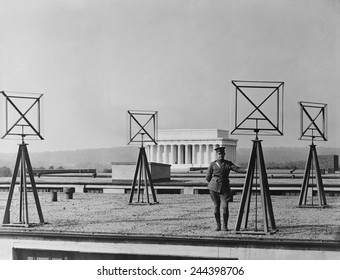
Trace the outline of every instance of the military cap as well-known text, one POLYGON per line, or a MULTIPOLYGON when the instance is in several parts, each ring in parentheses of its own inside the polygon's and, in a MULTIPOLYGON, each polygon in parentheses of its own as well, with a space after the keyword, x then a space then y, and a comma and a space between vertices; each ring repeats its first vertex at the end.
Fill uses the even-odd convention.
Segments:
POLYGON ((224 155, 225 151, 225 147, 220 147, 213 149, 217 152, 215 153, 223 153, 224 155))

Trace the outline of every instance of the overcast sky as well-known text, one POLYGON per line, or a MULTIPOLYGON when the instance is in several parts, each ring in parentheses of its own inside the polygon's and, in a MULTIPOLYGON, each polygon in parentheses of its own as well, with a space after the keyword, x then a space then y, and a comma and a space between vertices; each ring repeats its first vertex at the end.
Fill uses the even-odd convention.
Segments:
MULTIPOLYGON (((159 129, 188 128, 217 128, 231 130, 230 121, 231 114, 230 97, 235 92, 231 80, 256 80, 281 81, 285 82, 284 111, 284 137, 264 137, 263 146, 308 146, 308 142, 297 140, 299 136, 299 114, 298 101, 320 102, 328 104, 329 141, 317 143, 321 146, 340 146, 339 80, 340 22, 340 1, 332 0, 165 0, 98 0, 94 1, 74 0, 35 1, 31 0, 0 0, 0 90, 44 93, 44 141, 30 141, 29 151, 50 151, 123 146, 127 144, 127 110, 146 110, 159 111, 159 129)), ((16 141, 0 140, 0 152, 12 152, 17 150, 16 141)), ((250 136, 231 136, 239 139, 239 147, 251 147, 250 136)))

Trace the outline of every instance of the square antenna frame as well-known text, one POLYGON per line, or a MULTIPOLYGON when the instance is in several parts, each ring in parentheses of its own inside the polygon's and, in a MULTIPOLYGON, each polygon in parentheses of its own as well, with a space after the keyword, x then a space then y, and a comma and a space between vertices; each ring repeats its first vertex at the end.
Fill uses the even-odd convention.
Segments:
POLYGON ((231 132, 231 134, 245 135, 264 135, 279 136, 283 135, 283 104, 284 82, 266 81, 248 81, 232 80, 232 83, 235 87, 235 100, 230 104, 235 104, 234 119, 234 128, 231 132))
POLYGON ((133 143, 141 143, 142 145, 146 142, 151 142, 157 145, 158 120, 158 111, 128 110, 128 144, 133 143))
POLYGON ((41 114, 42 100, 43 94, 35 93, 12 92, 10 91, 0 91, 5 100, 4 103, 4 117, 3 132, 2 139, 9 138, 9 139, 26 138, 42 140, 44 139, 41 134, 42 126, 41 114))
POLYGON ((301 101, 297 103, 299 103, 300 107, 300 135, 299 140, 309 140, 311 139, 315 141, 327 141, 327 104, 321 103, 301 101))

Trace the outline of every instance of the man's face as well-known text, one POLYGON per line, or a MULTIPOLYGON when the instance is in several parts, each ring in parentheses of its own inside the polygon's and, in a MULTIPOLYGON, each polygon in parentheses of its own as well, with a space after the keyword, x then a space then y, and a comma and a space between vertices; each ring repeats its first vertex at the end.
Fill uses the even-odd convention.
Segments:
POLYGON ((217 154, 217 159, 220 160, 224 159, 225 154, 220 152, 218 153, 217 154))

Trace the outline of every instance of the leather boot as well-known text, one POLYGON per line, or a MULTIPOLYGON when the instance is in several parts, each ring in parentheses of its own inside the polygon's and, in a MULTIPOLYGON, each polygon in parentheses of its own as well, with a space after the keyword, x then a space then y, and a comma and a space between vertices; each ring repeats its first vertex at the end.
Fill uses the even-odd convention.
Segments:
POLYGON ((223 213, 223 229, 224 231, 228 231, 228 223, 229 213, 223 213))
POLYGON ((221 229, 221 224, 220 213, 214 213, 217 226, 216 229, 216 231, 220 231, 221 229))

